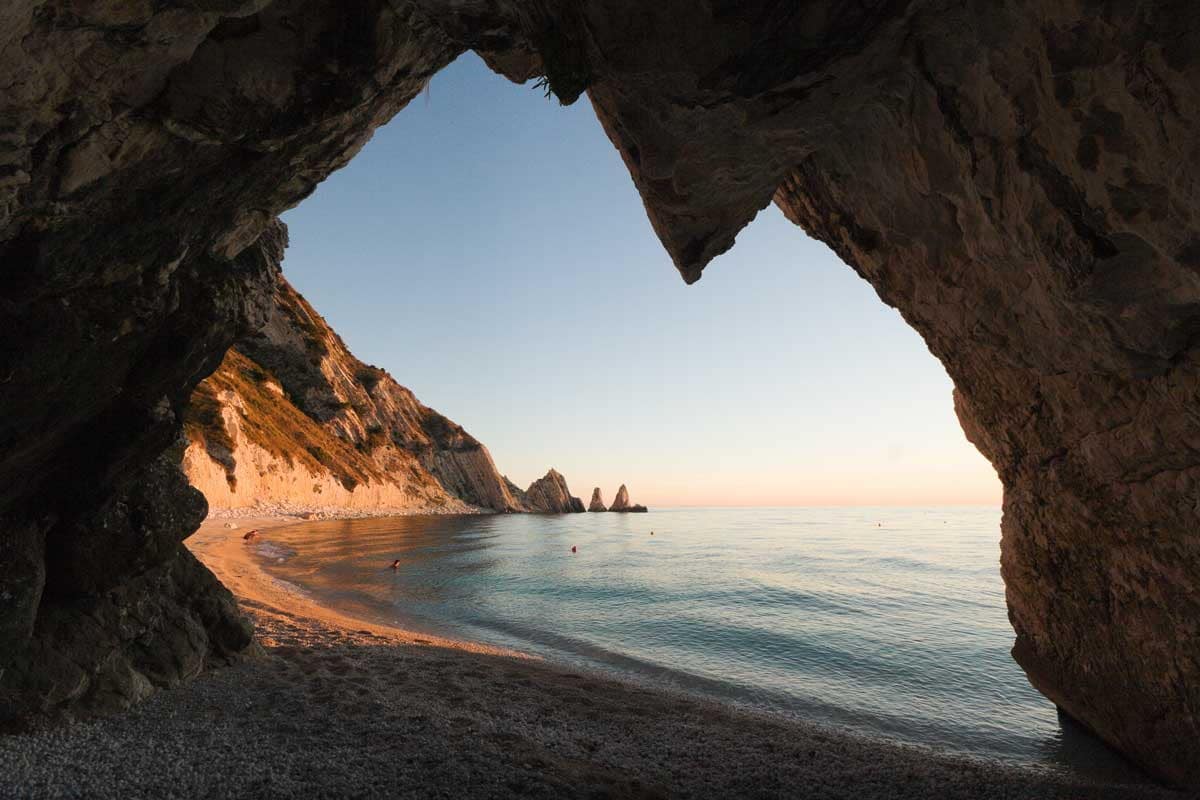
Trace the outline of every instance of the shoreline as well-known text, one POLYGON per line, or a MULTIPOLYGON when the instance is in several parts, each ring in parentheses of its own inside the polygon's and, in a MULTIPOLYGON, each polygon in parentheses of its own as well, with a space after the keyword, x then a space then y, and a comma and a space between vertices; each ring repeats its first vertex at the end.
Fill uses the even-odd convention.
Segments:
MULTIPOLYGON (((237 598, 242 610, 250 612, 257 626, 262 617, 289 618, 296 621, 305 620, 337 628, 350 635, 368 635, 373 639, 383 639, 399 645, 433 646, 453 650, 530 660, 538 660, 518 651, 412 630, 354 617, 315 602, 303 591, 279 581, 264 570, 242 537, 250 530, 268 531, 314 521, 300 517, 268 516, 240 517, 236 528, 226 528, 230 518, 210 516, 185 544, 237 598)), ((271 647, 272 641, 256 635, 260 645, 271 647)), ((359 519, 365 517, 353 516, 324 517, 324 519, 359 519)), ((375 517, 396 516, 391 514, 374 514, 375 517)))
POLYGON ((297 517, 210 517, 187 545, 237 597, 241 608, 255 623, 259 652, 230 667, 216 668, 175 689, 157 692, 141 705, 110 718, 0 739, 0 798, 55 796, 120 797, 596 797, 1005 798, 1177 798, 1182 796, 1147 784, 1097 784, 1048 771, 941 753, 922 746, 887 742, 677 692, 571 669, 520 653, 360 620, 319 604, 266 573, 241 537, 253 527, 266 531, 305 522, 297 517))

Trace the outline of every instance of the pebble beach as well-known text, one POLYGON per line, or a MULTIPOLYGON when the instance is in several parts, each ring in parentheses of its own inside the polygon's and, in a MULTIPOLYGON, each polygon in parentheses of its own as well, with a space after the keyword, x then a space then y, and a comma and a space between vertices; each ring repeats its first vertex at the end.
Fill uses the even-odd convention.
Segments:
POLYGON ((242 538, 247 530, 296 523, 294 518, 209 520, 188 544, 233 592, 256 625, 260 651, 233 666, 215 669, 176 689, 158 692, 142 705, 112 717, 0 738, 0 798, 35 798, 592 797, 1028 798, 1173 798, 1183 796, 1151 785, 1082 785, 1058 775, 872 740, 695 698, 570 670, 519 653, 419 634, 344 617, 265 575, 242 538))

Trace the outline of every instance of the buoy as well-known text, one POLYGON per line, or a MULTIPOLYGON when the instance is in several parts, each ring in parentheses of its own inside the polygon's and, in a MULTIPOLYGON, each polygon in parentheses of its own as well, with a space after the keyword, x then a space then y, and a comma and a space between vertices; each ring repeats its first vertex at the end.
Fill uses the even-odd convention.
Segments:
POLYGON ((651 537, 652 535, 653 537, 654 533, 652 530, 650 533, 651 537))
POLYGON ((571 548, 571 552, 574 553, 578 552, 577 551, 577 547, 576 546, 572 546, 571 548))

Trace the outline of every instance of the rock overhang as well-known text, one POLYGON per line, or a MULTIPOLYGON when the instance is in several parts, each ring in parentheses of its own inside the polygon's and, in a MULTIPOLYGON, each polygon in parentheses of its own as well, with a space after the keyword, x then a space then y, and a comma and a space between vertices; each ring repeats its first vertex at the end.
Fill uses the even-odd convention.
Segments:
MULTIPOLYGON (((1003 569, 1019 659, 1043 692, 1118 748, 1172 781, 1199 783, 1200 648, 1197 644, 1199 546, 1192 530, 1200 480, 1200 426, 1193 409, 1199 385, 1196 180, 1199 35, 1188 3, 1074 5, 1031 0, 1010 4, 713 2, 615 3, 484 0, 367 2, 350 11, 332 2, 212 2, 179 9, 75 3, 18 4, 3 16, 24 46, 0 48, 0 66, 12 79, 0 106, 0 260, 6 268, 0 365, 8 390, 0 399, 0 517, 7 531, 0 583, 22 599, 1 622, 9 661, 38 644, 28 638, 38 608, 58 619, 73 612, 60 585, 90 547, 51 545, 101 533, 108 505, 146 477, 185 508, 188 498, 159 458, 173 443, 181 404, 241 329, 254 325, 273 220, 341 166, 444 65, 468 48, 513 80, 547 75, 550 89, 567 102, 584 90, 630 172, 658 236, 689 284, 768 202, 833 249, 917 329, 956 383, 956 408, 969 436, 996 467, 1005 485, 1003 569)), ((212 648, 237 649, 228 610, 206 617, 189 604, 209 592, 191 564, 157 544, 148 553, 184 587, 161 603, 182 624, 208 626, 212 648)), ((9 711, 38 694, 34 685, 4 689, 9 711)), ((164 520, 157 543, 184 534, 164 520)), ((148 563, 136 556, 125 581, 148 563)))

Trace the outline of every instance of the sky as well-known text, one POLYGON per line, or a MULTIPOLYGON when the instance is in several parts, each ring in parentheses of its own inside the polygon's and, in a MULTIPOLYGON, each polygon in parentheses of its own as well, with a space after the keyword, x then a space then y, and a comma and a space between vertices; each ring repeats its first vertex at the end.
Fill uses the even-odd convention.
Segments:
POLYGON ((459 423, 488 446, 500 470, 524 487, 554 466, 585 501, 598 485, 609 503, 623 482, 635 501, 652 505, 880 505, 999 504, 1001 489, 992 467, 966 440, 953 412, 950 379, 915 331, 829 250, 769 206, 739 235, 736 247, 710 264, 699 283, 686 287, 652 230, 632 180, 585 98, 569 108, 495 75, 470 52, 442 72, 346 166, 283 217, 291 233, 283 271, 361 359, 386 369, 422 401, 459 423))

